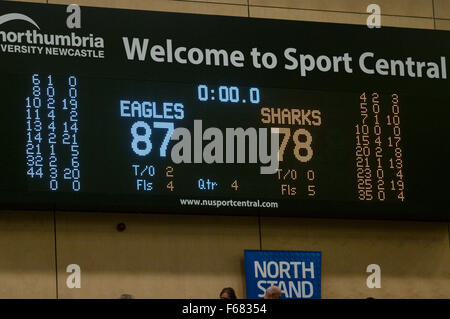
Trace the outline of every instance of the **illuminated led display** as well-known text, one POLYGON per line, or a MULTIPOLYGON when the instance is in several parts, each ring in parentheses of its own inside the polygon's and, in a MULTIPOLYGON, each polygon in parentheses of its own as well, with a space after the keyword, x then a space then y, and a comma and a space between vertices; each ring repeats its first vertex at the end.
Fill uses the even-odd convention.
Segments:
POLYGON ((83 8, 84 28, 68 30, 63 20, 48 17, 65 17, 65 6, 16 3, 0 3, 0 15, 17 11, 30 17, 36 25, 23 21, 9 21, 0 25, 0 81, 2 96, 0 108, 0 143, 1 151, 0 203, 6 208, 27 208, 185 213, 294 215, 320 217, 448 219, 448 213, 438 208, 446 202, 447 179, 449 85, 447 77, 448 32, 392 28, 370 29, 360 26, 93 8, 83 8))

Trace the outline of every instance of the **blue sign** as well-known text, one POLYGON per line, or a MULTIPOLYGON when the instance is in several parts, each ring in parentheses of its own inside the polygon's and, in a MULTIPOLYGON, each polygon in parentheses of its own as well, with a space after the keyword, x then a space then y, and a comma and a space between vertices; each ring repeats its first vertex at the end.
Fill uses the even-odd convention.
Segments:
POLYGON ((287 251, 265 250, 244 250, 246 281, 246 294, 248 299, 260 299, 264 297, 266 291, 270 286, 274 285, 280 288, 282 292, 282 299, 321 299, 321 252, 287 251))

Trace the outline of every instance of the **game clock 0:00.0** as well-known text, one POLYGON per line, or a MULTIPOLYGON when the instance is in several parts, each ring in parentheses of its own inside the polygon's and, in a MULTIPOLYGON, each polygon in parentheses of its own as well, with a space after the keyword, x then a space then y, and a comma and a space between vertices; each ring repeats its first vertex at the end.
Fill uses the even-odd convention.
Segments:
POLYGON ((250 88, 244 92, 235 86, 220 86, 217 88, 209 88, 206 84, 202 84, 198 86, 198 99, 203 102, 208 101, 213 101, 217 100, 223 103, 247 103, 247 101, 252 104, 256 104, 260 103, 260 90, 257 88, 250 88))

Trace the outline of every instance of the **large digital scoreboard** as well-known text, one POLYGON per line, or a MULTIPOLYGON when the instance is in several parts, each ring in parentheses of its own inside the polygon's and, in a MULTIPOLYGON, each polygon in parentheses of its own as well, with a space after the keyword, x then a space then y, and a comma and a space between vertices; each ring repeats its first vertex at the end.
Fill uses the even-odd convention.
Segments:
POLYGON ((448 220, 448 110, 450 99, 448 75, 449 32, 383 27, 375 30, 362 26, 80 7, 82 11, 64 6, 2 2, 0 6, 0 170, 0 203, 2 208, 122 211, 250 215, 448 220))

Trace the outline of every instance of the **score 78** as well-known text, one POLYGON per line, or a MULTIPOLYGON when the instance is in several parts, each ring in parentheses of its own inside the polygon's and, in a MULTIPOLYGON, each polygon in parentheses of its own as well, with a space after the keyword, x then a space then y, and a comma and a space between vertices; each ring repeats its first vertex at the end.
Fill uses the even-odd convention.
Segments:
MULTIPOLYGON (((133 139, 131 145, 132 148, 135 153, 140 156, 146 156, 151 152, 152 148, 151 138, 152 130, 150 126, 146 122, 142 121, 138 121, 133 124, 131 128, 131 132, 133 139)), ((170 122, 154 122, 152 127, 159 129, 166 129, 167 131, 163 141, 160 147, 160 157, 166 157, 167 152, 167 148, 171 137, 174 130, 174 124, 170 122)))
MULTIPOLYGON (((293 135, 293 139, 295 146, 293 151, 295 156, 298 161, 302 162, 306 162, 310 161, 313 155, 313 150, 311 146, 312 141, 312 137, 310 133, 306 129, 300 128, 295 131, 293 135), (300 137, 301 135, 305 137, 306 141, 300 141, 300 137), (306 150, 306 154, 302 155, 300 151, 302 150, 306 150)), ((274 133, 283 134, 283 138, 280 146, 279 153, 279 160, 281 163, 284 159, 284 155, 286 147, 291 135, 291 128, 271 128, 271 132, 274 133)))

